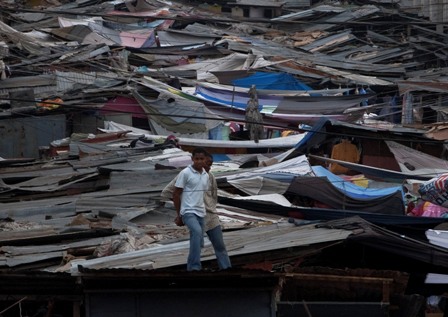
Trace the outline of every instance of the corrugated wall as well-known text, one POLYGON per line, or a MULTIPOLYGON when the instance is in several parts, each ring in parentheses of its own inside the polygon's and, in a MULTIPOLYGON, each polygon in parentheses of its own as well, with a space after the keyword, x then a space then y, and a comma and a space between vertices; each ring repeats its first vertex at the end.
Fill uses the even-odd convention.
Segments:
POLYGON ((311 0, 285 0, 285 7, 289 7, 304 8, 309 8, 311 5, 311 0))
POLYGON ((0 121, 0 157, 5 158, 39 158, 39 146, 49 146, 52 141, 64 138, 66 133, 66 119, 64 114, 52 115, 36 117, 19 118, 11 119, 4 119, 0 121))
POLYGON ((66 91, 72 89, 74 85, 79 83, 82 84, 91 84, 98 80, 101 81, 118 78, 116 74, 111 72, 66 72, 56 71, 55 73, 56 75, 57 91, 61 92, 66 91))
POLYGON ((433 22, 448 22, 448 0, 400 0, 400 8, 405 11, 409 12, 418 13, 423 17, 427 17, 433 22))

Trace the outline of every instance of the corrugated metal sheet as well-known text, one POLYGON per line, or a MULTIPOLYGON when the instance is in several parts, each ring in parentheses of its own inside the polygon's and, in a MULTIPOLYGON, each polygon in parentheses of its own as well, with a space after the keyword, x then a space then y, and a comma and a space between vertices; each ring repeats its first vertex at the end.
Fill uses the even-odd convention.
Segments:
POLYGON ((310 6, 311 4, 311 0, 288 0, 286 1, 285 2, 285 8, 306 8, 310 6))
MULTIPOLYGON (((319 229, 312 225, 299 227, 285 221, 278 223, 239 231, 225 232, 224 237, 229 256, 248 254, 272 250, 285 249, 292 247, 305 246, 326 242, 345 240, 351 233, 351 231, 343 230, 319 229)), ((184 264, 189 251, 189 243, 187 240, 167 245, 159 245, 151 248, 90 260, 80 260, 72 261, 71 273, 77 275, 79 265, 84 268, 101 270, 102 269, 122 268, 135 269, 156 269, 184 264)), ((210 242, 206 239, 205 247, 202 253, 201 260, 208 260, 214 258, 214 252, 210 242)))
POLYGON ((90 85, 97 81, 102 81, 110 79, 115 79, 118 77, 114 73, 108 72, 66 72, 56 71, 56 83, 57 91, 66 91, 71 89, 77 84, 85 84, 90 85))
POLYGON ((1 156, 5 158, 22 158, 26 157, 33 158, 39 158, 38 148, 42 146, 48 146, 54 140, 63 139, 66 135, 66 119, 64 114, 51 115, 40 117, 33 117, 10 119, 5 119, 0 122, 0 147, 2 151, 1 156))
POLYGON ((347 10, 336 15, 326 18, 321 19, 309 25, 304 27, 303 30, 309 32, 313 31, 317 31, 328 30, 340 25, 342 23, 353 21, 357 19, 371 15, 380 10, 374 6, 364 6, 355 10, 347 10))
POLYGON ((348 41, 350 41, 356 38, 352 33, 351 30, 340 33, 328 36, 322 39, 319 39, 307 45, 301 46, 302 47, 300 48, 313 53, 326 49, 330 48, 333 46, 342 44, 348 41))
POLYGON ((271 19, 273 21, 289 21, 300 20, 298 19, 309 17, 314 15, 316 11, 323 12, 343 12, 347 9, 343 8, 334 6, 325 5, 321 5, 314 8, 297 12, 289 13, 285 15, 271 19))
POLYGON ((42 93, 47 93, 52 92, 53 94, 56 89, 56 85, 55 76, 50 74, 46 74, 44 75, 28 76, 12 78, 8 78, 1 81, 0 90, 0 96, 4 96, 7 102, 9 97, 9 92, 14 92, 21 91, 27 88, 32 88, 36 96, 38 96, 42 93))

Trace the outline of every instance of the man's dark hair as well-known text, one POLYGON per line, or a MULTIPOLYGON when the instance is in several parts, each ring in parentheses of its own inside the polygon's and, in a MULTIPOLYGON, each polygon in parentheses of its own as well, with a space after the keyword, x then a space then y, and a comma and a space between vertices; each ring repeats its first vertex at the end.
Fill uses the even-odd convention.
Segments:
POLYGON ((192 156, 194 156, 196 154, 204 154, 206 157, 208 153, 204 148, 200 147, 196 147, 192 152, 192 156))

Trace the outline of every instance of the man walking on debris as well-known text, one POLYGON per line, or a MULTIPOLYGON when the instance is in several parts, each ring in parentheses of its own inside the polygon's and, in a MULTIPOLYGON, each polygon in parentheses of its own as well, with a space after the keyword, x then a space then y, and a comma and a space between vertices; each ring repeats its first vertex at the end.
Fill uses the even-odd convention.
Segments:
MULTIPOLYGON (((217 201, 217 185, 216 180, 212 173, 210 173, 210 169, 213 163, 213 159, 212 154, 206 153, 206 156, 204 168, 209 176, 209 190, 204 193, 204 201, 206 212, 204 219, 205 230, 212 244, 218 263, 219 269, 223 270, 231 268, 231 263, 224 243, 221 225, 220 224, 216 209, 217 201)), ((163 200, 169 200, 173 198, 173 194, 175 189, 175 185, 179 176, 178 175, 164 188, 161 195, 163 200)))
POLYGON ((261 114, 259 111, 259 106, 257 93, 255 85, 252 85, 249 91, 249 96, 250 98, 246 106, 246 111, 245 118, 247 130, 248 130, 250 135, 250 139, 258 143, 260 138, 262 138, 263 130, 263 119, 261 114))
POLYGON ((202 148, 195 148, 192 153, 192 163, 181 171, 177 177, 172 197, 177 216, 175 220, 176 225, 181 226, 185 224, 188 228, 190 233, 190 242, 189 253, 187 261, 187 271, 199 271, 202 269, 200 260, 201 256, 201 249, 203 245, 204 219, 205 213, 204 194, 209 188, 209 176, 205 169, 206 151, 202 148))

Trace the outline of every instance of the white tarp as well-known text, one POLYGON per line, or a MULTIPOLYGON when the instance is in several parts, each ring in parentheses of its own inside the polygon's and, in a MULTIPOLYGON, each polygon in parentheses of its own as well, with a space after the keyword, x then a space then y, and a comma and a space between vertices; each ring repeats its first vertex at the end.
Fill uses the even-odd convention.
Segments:
POLYGON ((240 200, 250 200, 263 201, 268 202, 287 207, 291 207, 292 205, 283 195, 279 194, 265 194, 267 195, 263 195, 243 196, 232 196, 233 199, 240 200))
MULTIPOLYGON (((282 137, 260 140, 257 144, 252 140, 235 141, 233 140, 215 140, 185 137, 176 135, 179 141, 179 145, 222 148, 267 148, 265 147, 274 148, 292 148, 303 139, 306 133, 293 135, 282 137)), ((149 140, 162 140, 169 136, 167 135, 158 135, 150 134, 149 131, 138 129, 111 121, 105 121, 105 129, 99 129, 100 131, 105 132, 128 131, 132 131, 127 135, 132 136, 141 136, 149 140)), ((275 159, 283 160, 286 155, 280 155, 275 159)), ((267 165, 270 162, 266 162, 267 165)), ((270 159, 265 161, 270 161, 270 159)))
POLYGON ((298 157, 275 164, 265 167, 257 168, 247 172, 243 172, 239 171, 232 175, 227 175, 226 177, 227 181, 233 181, 239 179, 243 179, 257 177, 255 176, 267 177, 274 180, 283 181, 289 183, 296 176, 314 175, 308 161, 307 157, 304 155, 298 157))
POLYGON ((448 173, 448 161, 432 156, 422 152, 403 145, 393 141, 385 141, 397 161, 402 172, 407 174, 414 175, 433 177, 439 176, 444 173, 448 173))
POLYGON ((289 187, 289 183, 286 183, 263 177, 259 176, 255 176, 257 177, 241 179, 233 180, 228 181, 228 183, 245 193, 249 195, 263 195, 271 193, 281 194, 285 193, 288 187, 289 187))

